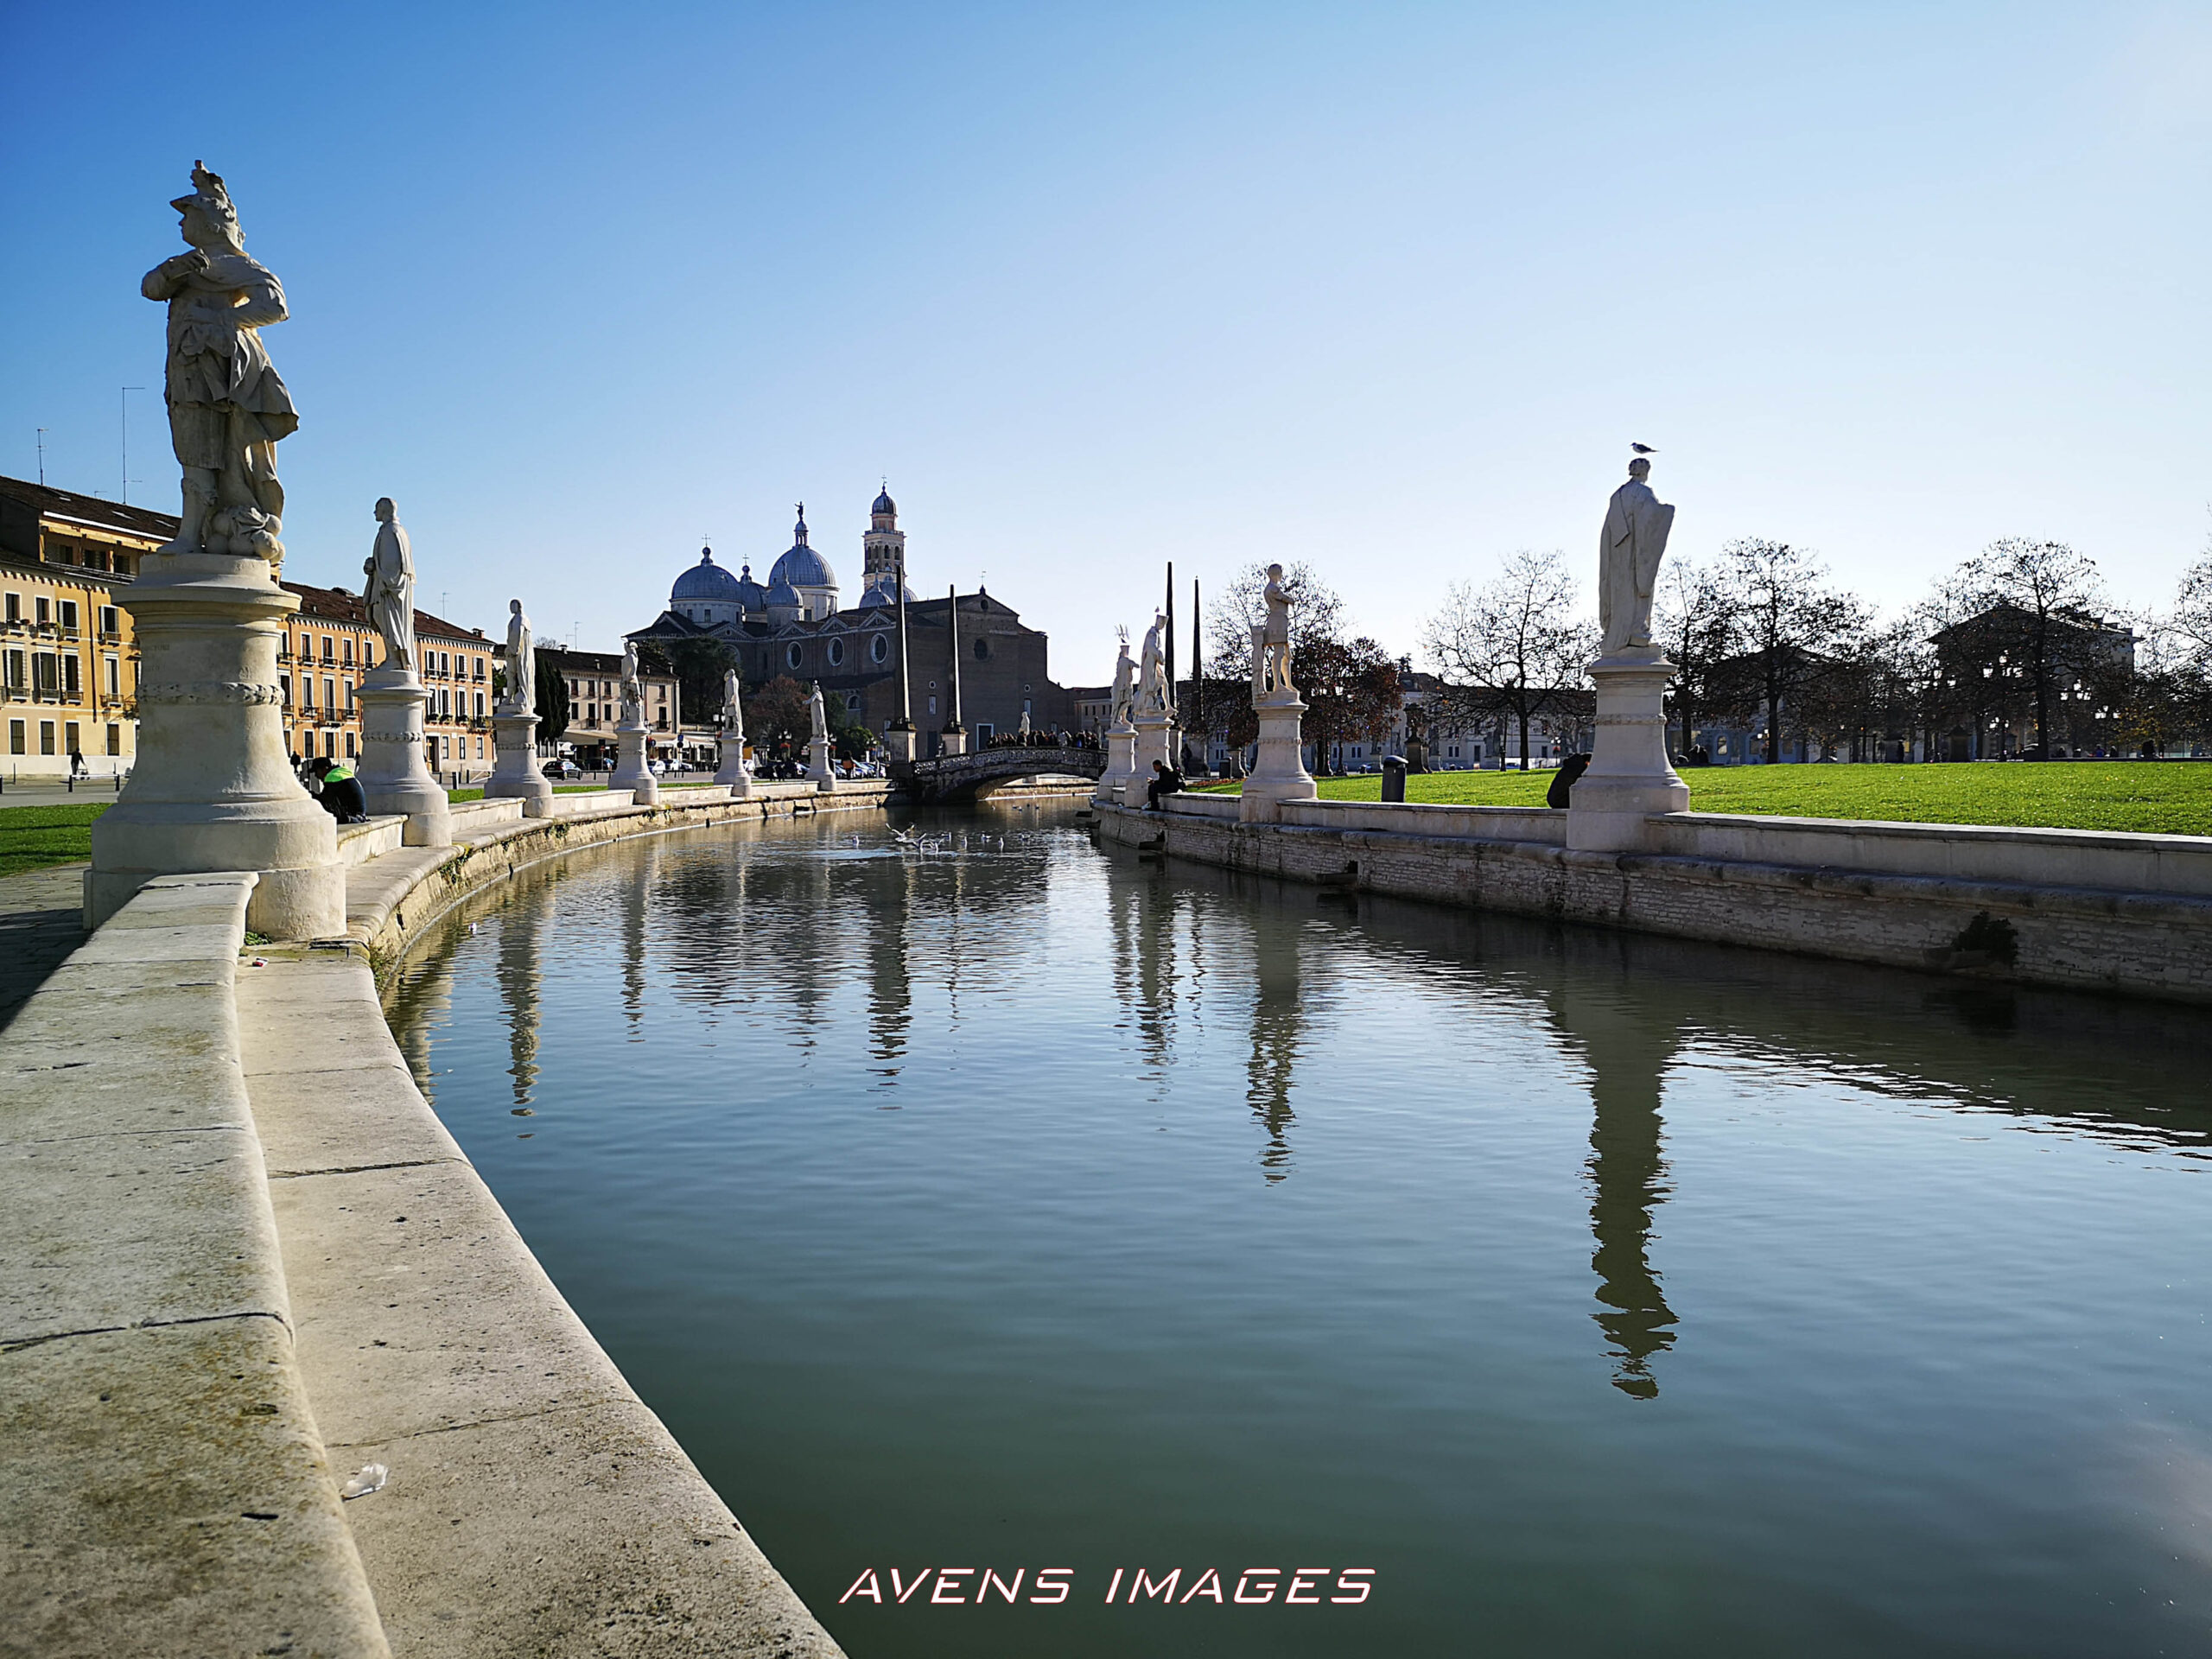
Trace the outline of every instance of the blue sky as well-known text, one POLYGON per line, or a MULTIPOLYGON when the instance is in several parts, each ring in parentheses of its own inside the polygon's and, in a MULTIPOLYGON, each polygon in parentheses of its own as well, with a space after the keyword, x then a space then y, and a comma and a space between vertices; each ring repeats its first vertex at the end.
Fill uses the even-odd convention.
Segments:
POLYGON ((1681 552, 1756 533, 1816 547, 1846 581, 1888 606, 2000 534, 2054 536, 2096 556, 2123 602, 2159 604, 2208 539, 2212 278, 2212 13, 2200 6, 1656 6, 298 7, 192 36, 172 8, 16 3, 0 19, 0 53, 14 67, 0 135, 20 213, 0 373, 0 471, 31 477, 41 425, 51 483, 116 494, 122 385, 131 384, 131 500, 175 510, 176 482, 159 405, 161 312, 137 295, 139 275, 179 247, 168 202, 200 156, 230 181, 251 251, 284 282, 295 316, 264 336, 304 416, 281 449, 290 575, 356 586, 378 494, 392 494, 415 540, 425 604, 490 629, 518 593, 545 632, 605 649, 653 616, 702 541, 765 575, 798 499, 853 597, 868 500, 888 475, 919 588, 987 584, 1052 633, 1058 679, 1103 679, 1116 621, 1141 627, 1167 562, 1212 585, 1255 557, 1310 560, 1386 645, 1409 651, 1441 589, 1521 547, 1560 548, 1584 565, 1631 438, 1654 443, 1681 552))

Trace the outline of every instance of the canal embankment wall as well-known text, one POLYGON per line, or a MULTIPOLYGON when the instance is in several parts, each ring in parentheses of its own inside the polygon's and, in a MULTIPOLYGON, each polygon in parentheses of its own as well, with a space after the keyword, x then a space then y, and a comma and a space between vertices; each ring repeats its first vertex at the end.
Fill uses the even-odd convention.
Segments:
POLYGON ((1329 886, 1685 938, 2022 983, 2212 1003, 2212 838, 1933 824, 1869 823, 1693 813, 1652 815, 1643 849, 1625 853, 1580 851, 1567 847, 1567 812, 1542 809, 1313 801, 1282 804, 1278 823, 1243 823, 1236 797, 1192 792, 1172 797, 1161 813, 1102 804, 1101 832, 1109 841, 1135 845, 1164 836, 1166 853, 1233 869, 1329 886))
POLYGON ((811 811, 880 810, 887 791, 879 783, 823 794, 804 785, 764 785, 741 802, 721 790, 671 791, 648 807, 616 791, 556 798, 556 817, 529 820, 505 800, 455 808, 454 847, 404 848, 395 818, 347 828, 348 936, 243 949, 251 874, 164 877, 149 883, 35 991, 5 1030, 0 1143, 13 1166, 0 1221, 0 1419, 10 1474, 0 1484, 0 1626, 40 1655, 293 1652, 345 1656, 836 1654, 839 1650, 565 1302, 422 1094, 385 1020, 380 988, 409 940, 462 900, 572 849, 710 824, 811 811), (341 1484, 365 1463, 388 1468, 382 1489, 346 1503, 341 1484))

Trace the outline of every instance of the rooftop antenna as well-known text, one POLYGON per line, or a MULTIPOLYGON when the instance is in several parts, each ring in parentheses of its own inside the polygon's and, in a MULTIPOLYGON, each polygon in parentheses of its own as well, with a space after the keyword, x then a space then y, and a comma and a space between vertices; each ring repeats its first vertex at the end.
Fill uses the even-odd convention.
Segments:
POLYGON ((43 439, 48 429, 41 427, 36 429, 38 480, 43 487, 46 482, 43 466, 43 439))
POLYGON ((127 386, 120 387, 121 418, 122 504, 128 505, 128 488, 134 480, 129 474, 128 457, 128 397, 130 392, 146 390, 143 386, 127 386))

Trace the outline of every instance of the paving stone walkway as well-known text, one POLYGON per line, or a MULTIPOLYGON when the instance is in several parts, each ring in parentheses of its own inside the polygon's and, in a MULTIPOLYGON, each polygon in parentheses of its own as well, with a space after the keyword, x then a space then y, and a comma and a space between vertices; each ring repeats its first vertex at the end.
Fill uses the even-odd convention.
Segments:
POLYGON ((4 1026, 33 992, 86 939, 82 925, 82 880, 86 864, 78 862, 0 877, 0 1026, 4 1026))

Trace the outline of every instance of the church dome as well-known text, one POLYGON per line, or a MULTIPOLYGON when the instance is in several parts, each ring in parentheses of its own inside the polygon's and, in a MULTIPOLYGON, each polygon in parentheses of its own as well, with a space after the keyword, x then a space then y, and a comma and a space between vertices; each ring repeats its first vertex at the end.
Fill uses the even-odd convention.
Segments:
POLYGON ((747 612, 756 612, 764 608, 767 601, 766 590, 762 585, 751 577, 749 562, 743 566, 737 584, 737 590, 740 602, 747 612))
POLYGON ((808 545, 808 531, 802 506, 795 529, 795 543, 776 562, 770 573, 771 603, 776 602, 772 594, 776 583, 785 582, 795 588, 835 588, 838 583, 827 561, 808 545))
MULTIPOLYGON (((894 580, 889 572, 879 575, 861 598, 859 608, 867 608, 879 606, 887 608, 894 607, 898 602, 899 595, 894 580)), ((915 594, 909 585, 904 596, 909 603, 916 602, 915 594)))
POLYGON ((766 591, 765 604, 771 608, 785 607, 799 608, 804 603, 793 585, 782 574, 785 562, 780 560, 766 591))
POLYGON ((870 513, 879 515, 895 515, 896 510, 895 504, 888 493, 887 486, 879 494, 871 505, 870 513))
POLYGON ((710 549, 702 549, 699 563, 680 574, 671 591, 671 605, 682 601, 702 601, 734 604, 741 602, 741 585, 738 578, 715 563, 710 549))

